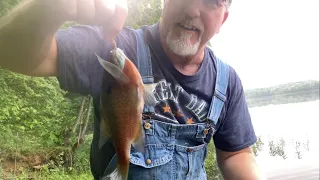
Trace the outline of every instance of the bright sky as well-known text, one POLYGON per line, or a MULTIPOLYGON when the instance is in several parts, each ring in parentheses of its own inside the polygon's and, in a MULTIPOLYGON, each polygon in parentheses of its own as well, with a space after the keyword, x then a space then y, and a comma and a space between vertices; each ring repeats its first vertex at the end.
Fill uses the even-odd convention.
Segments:
POLYGON ((223 26, 220 33, 213 38, 211 42, 216 54, 231 65, 238 73, 243 83, 245 89, 264 87, 278 84, 303 80, 319 80, 319 0, 235 0, 231 6, 229 18, 223 26))

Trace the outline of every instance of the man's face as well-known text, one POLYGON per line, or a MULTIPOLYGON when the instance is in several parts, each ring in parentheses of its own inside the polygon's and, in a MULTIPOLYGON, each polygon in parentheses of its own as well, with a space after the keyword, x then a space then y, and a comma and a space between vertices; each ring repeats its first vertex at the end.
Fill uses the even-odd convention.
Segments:
POLYGON ((219 32, 220 28, 227 18, 228 14, 227 7, 223 5, 227 3, 222 0, 165 0, 163 12, 162 17, 162 22, 163 32, 165 39, 166 44, 169 49, 174 53, 180 56, 191 56, 198 52, 199 48, 204 46, 213 36, 219 32))

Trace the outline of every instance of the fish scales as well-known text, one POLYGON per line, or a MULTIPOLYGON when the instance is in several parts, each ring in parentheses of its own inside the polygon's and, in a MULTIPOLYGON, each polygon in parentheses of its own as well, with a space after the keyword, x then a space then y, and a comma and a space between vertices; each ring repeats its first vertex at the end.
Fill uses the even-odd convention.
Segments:
POLYGON ((144 85, 140 74, 136 67, 124 54, 122 50, 117 48, 111 51, 110 61, 105 61, 97 55, 97 57, 100 63, 106 71, 104 75, 101 90, 101 109, 100 107, 101 115, 101 134, 106 137, 111 137, 114 145, 117 157, 117 162, 118 164, 116 170, 110 174, 111 179, 118 180, 126 180, 128 175, 130 160, 130 152, 131 144, 138 151, 144 151, 144 136, 142 132, 142 112, 144 104, 155 105, 155 101, 151 93, 150 88, 144 85))

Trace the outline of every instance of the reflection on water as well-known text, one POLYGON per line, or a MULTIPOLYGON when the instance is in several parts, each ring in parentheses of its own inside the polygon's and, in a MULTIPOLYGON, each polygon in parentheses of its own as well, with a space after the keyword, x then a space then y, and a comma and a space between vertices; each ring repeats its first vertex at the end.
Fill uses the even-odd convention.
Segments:
POLYGON ((306 164, 308 165, 313 164, 318 164, 319 156, 319 100, 315 101, 277 105, 271 105, 260 107, 256 107, 250 108, 252 120, 257 136, 261 136, 262 142, 264 143, 263 150, 258 155, 258 161, 265 169, 276 168, 279 166, 288 166, 300 164, 306 164), (283 149, 287 157, 285 158, 270 155, 270 146, 269 142, 281 142, 282 138, 285 142, 283 145, 283 149), (298 158, 299 155, 301 159, 298 158))

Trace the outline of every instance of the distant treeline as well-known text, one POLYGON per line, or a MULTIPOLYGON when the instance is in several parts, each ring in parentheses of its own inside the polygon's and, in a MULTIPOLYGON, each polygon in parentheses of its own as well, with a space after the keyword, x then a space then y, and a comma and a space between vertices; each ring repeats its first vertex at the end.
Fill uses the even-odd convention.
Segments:
POLYGON ((284 84, 279 85, 266 88, 261 88, 246 90, 245 93, 246 97, 249 107, 263 106, 271 104, 278 104, 295 103, 300 102, 313 101, 319 99, 319 81, 312 80, 308 81, 303 81, 284 84))

